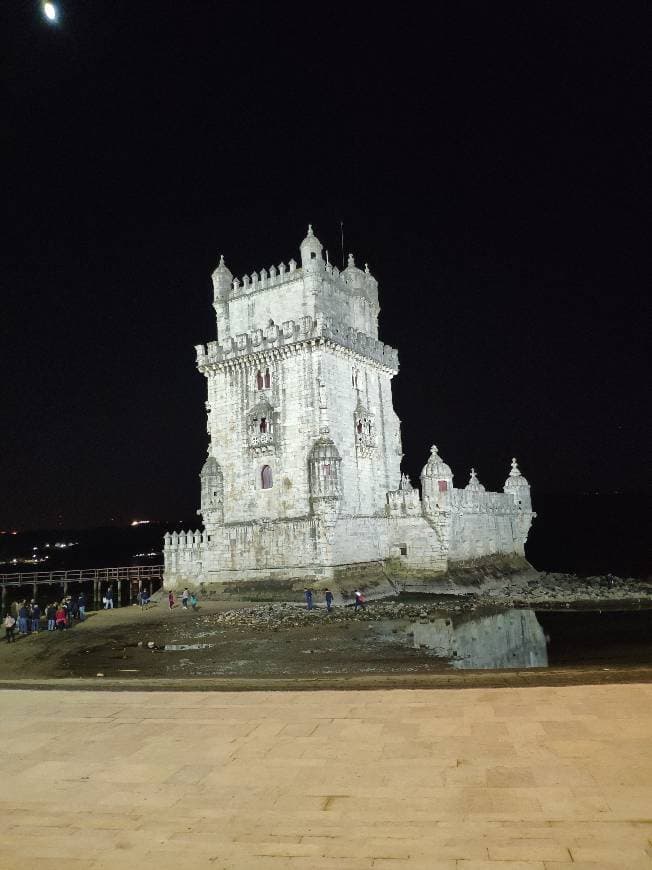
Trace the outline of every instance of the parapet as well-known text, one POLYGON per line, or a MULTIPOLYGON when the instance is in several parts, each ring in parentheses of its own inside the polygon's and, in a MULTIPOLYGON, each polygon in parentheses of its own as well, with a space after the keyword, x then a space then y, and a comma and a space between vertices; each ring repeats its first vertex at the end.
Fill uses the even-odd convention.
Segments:
POLYGON ((398 370, 398 352, 393 348, 350 327, 328 319, 319 318, 315 321, 309 315, 295 320, 287 320, 280 325, 272 324, 264 329, 259 329, 228 338, 220 345, 216 340, 205 345, 196 345, 197 365, 200 372, 205 373, 222 365, 250 355, 291 346, 308 341, 324 342, 346 348, 359 355, 372 359, 380 365, 396 374, 398 370))

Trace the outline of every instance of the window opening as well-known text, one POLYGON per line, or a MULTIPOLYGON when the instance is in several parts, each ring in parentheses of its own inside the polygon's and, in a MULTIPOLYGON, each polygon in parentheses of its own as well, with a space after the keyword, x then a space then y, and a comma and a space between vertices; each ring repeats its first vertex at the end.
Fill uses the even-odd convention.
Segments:
POLYGON ((271 377, 269 369, 266 369, 266 370, 264 378, 264 384, 265 388, 270 388, 271 384, 271 377))
POLYGON ((267 421, 265 417, 260 418, 260 423, 259 428, 261 433, 266 433, 267 431, 267 421))
POLYGON ((272 487, 272 471, 270 466, 266 465, 262 467, 261 476, 262 489, 268 489, 272 487))
POLYGON ((264 383, 263 376, 260 370, 258 370, 256 377, 257 389, 262 390, 264 386, 264 383))
POLYGON ((438 486, 439 492, 447 492, 448 489, 448 485, 446 480, 439 480, 438 482, 438 486))

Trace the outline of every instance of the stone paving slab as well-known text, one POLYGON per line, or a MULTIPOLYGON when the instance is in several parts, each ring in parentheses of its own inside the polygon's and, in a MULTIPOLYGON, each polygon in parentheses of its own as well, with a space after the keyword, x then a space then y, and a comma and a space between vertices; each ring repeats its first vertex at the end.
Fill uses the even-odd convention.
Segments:
POLYGON ((652 870, 652 684, 480 689, 220 693, 216 692, 0 691, 2 788, 0 796, 0 867, 4 870, 65 867, 75 870, 196 870, 303 870, 652 870))

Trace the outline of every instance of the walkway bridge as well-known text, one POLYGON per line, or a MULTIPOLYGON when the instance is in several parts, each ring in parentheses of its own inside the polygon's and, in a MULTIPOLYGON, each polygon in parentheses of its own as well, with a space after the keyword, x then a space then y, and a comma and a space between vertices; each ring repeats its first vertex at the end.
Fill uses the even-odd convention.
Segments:
POLYGON ((146 587, 151 594, 162 585, 164 565, 155 565, 94 568, 52 571, 38 571, 11 573, 0 573, 0 584, 3 609, 6 603, 8 589, 31 588, 31 597, 36 598, 40 590, 46 587, 60 589, 63 596, 67 595, 71 587, 77 589, 81 585, 92 584, 92 601, 97 605, 109 587, 113 589, 116 607, 123 603, 123 595, 127 596, 130 604, 141 588, 146 587))

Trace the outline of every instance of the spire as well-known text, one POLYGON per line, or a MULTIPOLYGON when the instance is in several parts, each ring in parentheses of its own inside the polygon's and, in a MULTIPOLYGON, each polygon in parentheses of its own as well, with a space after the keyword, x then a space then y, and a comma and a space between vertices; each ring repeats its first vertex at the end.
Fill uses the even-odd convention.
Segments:
POLYGON ((485 488, 480 482, 477 476, 475 469, 472 467, 471 469, 469 482, 465 488, 468 491, 480 492, 484 492, 485 488))
POLYGON ((512 458, 511 463, 511 469, 508 477, 505 483, 504 490, 509 490, 518 487, 529 487, 529 483, 520 471, 516 458, 512 458))

